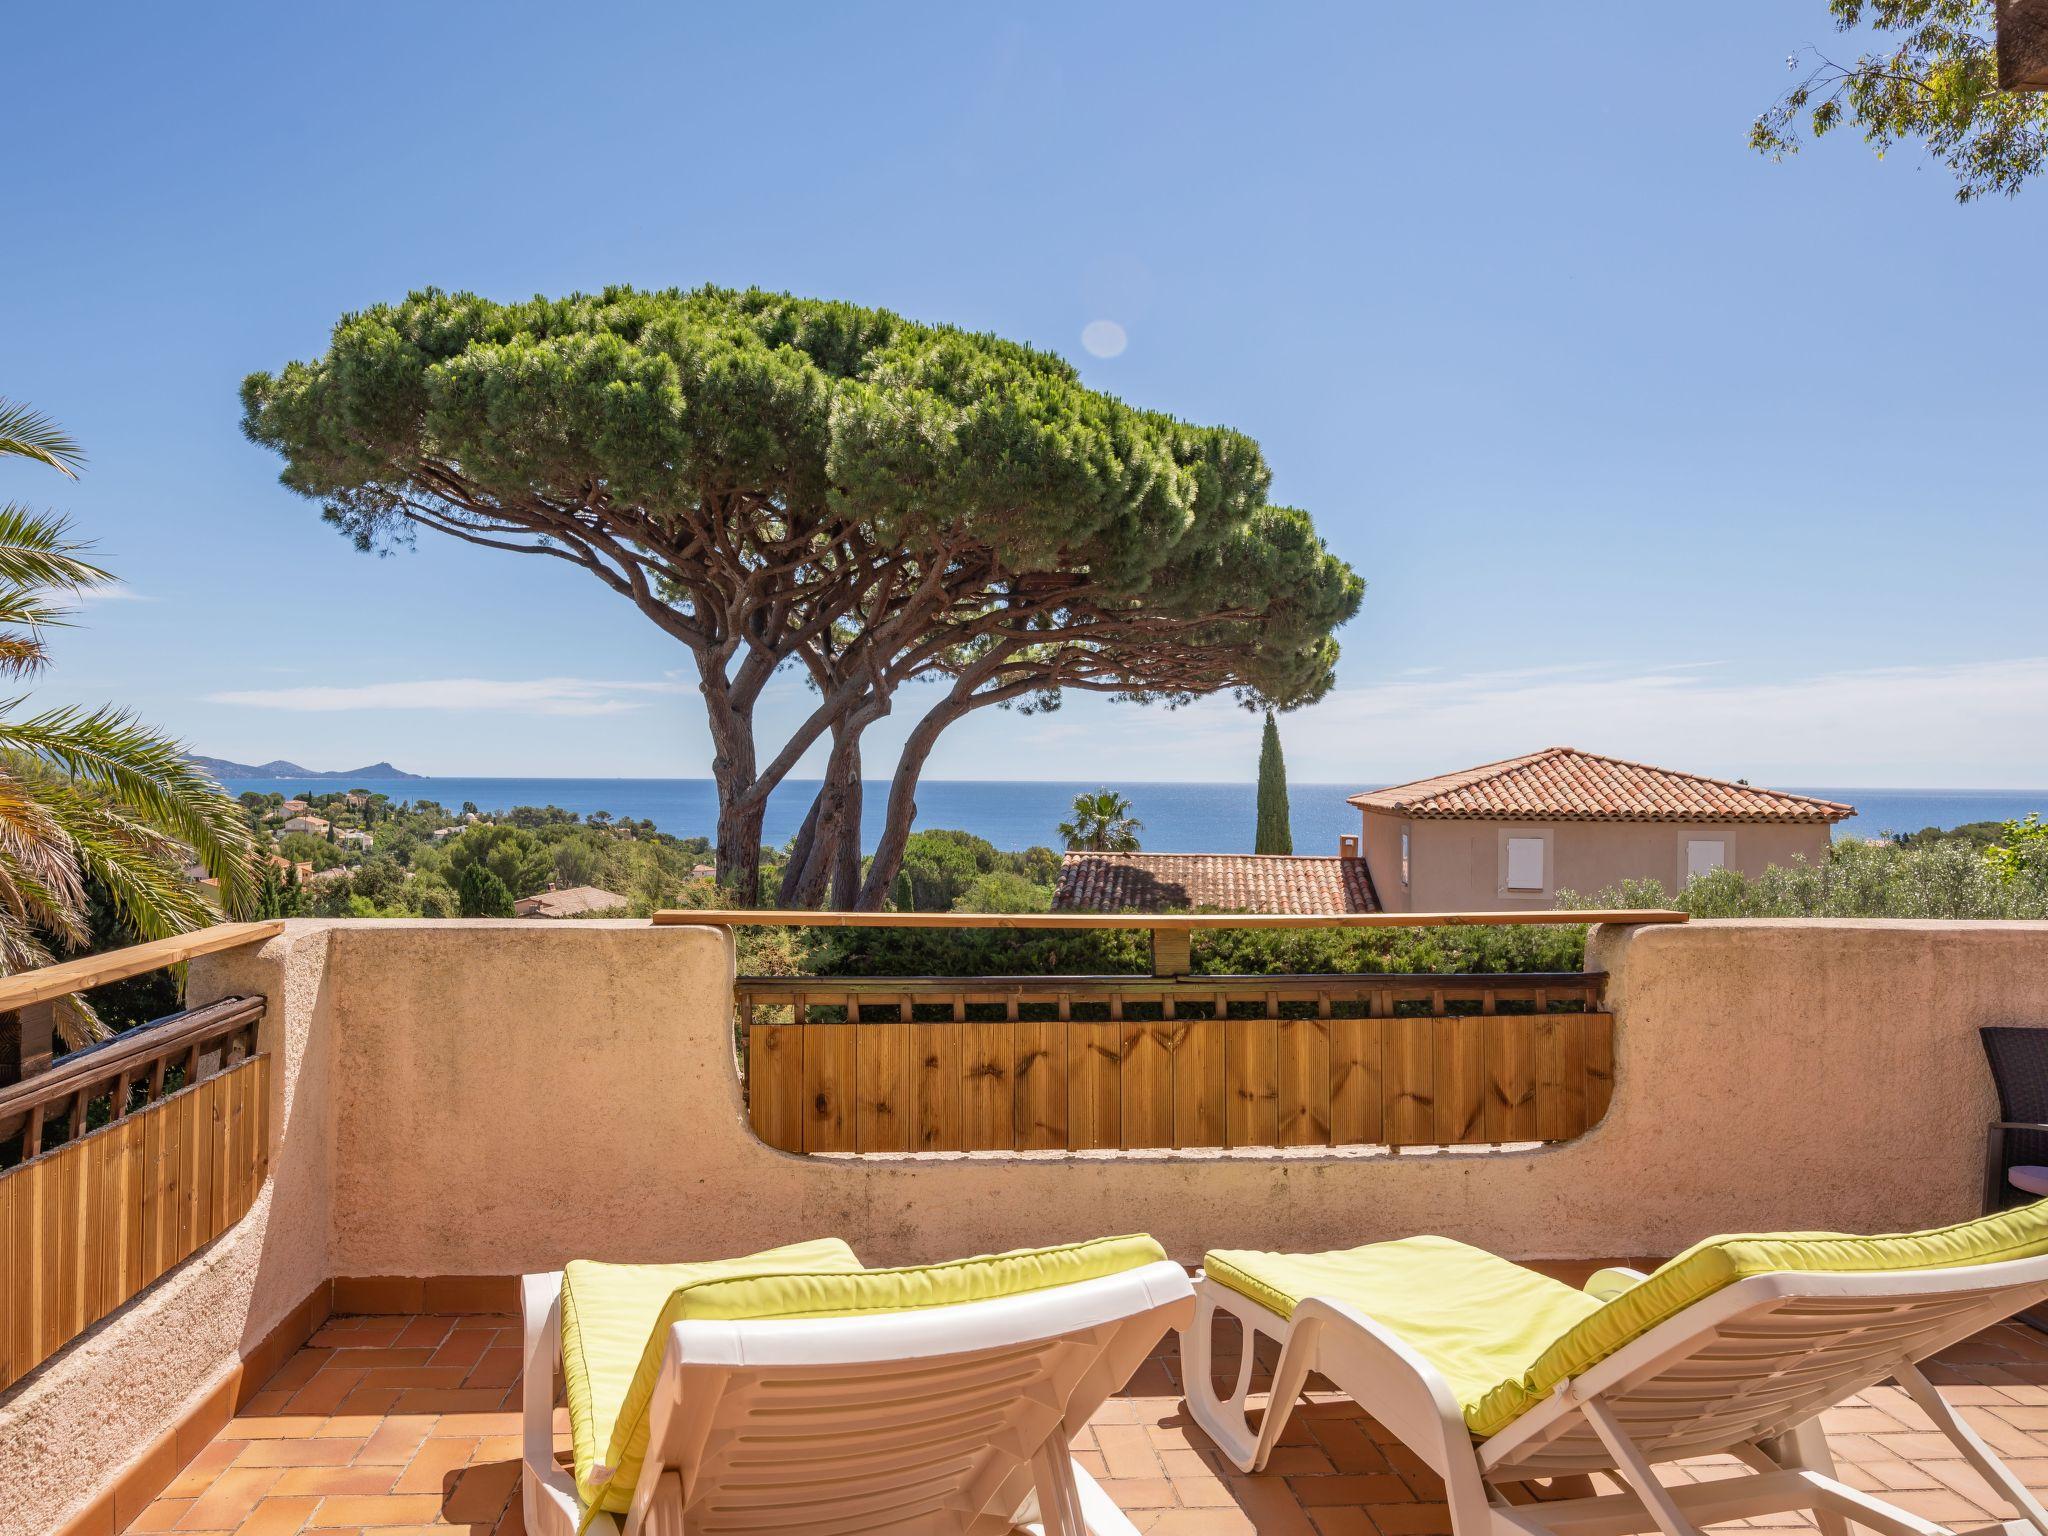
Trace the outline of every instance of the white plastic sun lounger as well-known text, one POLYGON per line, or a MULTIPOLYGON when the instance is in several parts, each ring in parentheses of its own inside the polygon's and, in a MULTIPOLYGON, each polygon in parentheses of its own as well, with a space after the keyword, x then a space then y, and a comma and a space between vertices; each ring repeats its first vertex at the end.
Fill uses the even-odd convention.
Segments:
POLYGON ((530 1536, 684 1536, 771 1532, 826 1536, 889 1532, 997 1536, 1019 1526, 1049 1536, 1136 1536, 1135 1528, 1070 1455, 1071 1438, 1108 1397, 1122 1387, 1170 1328, 1186 1327, 1194 1310, 1192 1283, 1180 1265, 1160 1261, 1098 1278, 990 1300, 857 1317, 759 1321, 683 1321, 669 1329, 651 1410, 647 1453, 626 1515, 586 1511, 573 1480, 555 1463, 553 1423, 562 1350, 560 1272, 524 1277, 523 1498, 530 1536))
MULTIPOLYGON (((1634 1531, 1696 1536, 1702 1524, 1801 1509, 1813 1512, 1824 1536, 1844 1536, 1850 1520, 1884 1536, 1950 1536, 1946 1528, 1837 1480, 1817 1415, 1863 1390, 1893 1378, 2021 1518, 2008 1528, 2048 1536, 2048 1512, 1943 1399, 1917 1366, 1931 1355, 2048 1297, 2048 1255, 2003 1262, 1887 1272, 1783 1272, 1752 1275, 1702 1297, 1566 1380, 1489 1437, 1477 1437, 1445 1375, 1397 1333, 1345 1302, 1309 1295, 1286 1317, 1205 1275, 1199 1281, 1195 1328, 1181 1338, 1190 1413, 1240 1470, 1263 1469, 1311 1370, 1327 1377, 1444 1479, 1455 1536, 1623 1536, 1634 1531), (1597 1471, 1620 1481, 1625 1492, 1510 1505, 1501 1484, 1597 1471), (1665 1485, 1652 1468, 1660 1462, 1732 1452, 1751 1472, 1691 1485, 1665 1485), (1212 1339, 1218 1311, 1237 1317, 1244 1326, 1243 1361, 1227 1398, 1214 1385, 1212 1339), (1264 1420, 1254 1431, 1247 1414, 1256 1334, 1281 1344, 1264 1420)), ((1606 1270, 1586 1290, 1602 1298, 1646 1279, 1636 1270, 1606 1270)))

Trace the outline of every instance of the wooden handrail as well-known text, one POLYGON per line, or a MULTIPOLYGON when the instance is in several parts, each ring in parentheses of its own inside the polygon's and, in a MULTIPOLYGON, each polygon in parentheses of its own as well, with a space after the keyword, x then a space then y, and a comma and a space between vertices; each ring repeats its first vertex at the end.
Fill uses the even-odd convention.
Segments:
POLYGON ((282 920, 223 924, 102 954, 79 958, 0 979, 0 1012, 15 1010, 185 962, 197 957, 260 942, 283 932, 282 920))
POLYGON ((61 1058, 48 1070, 0 1089, 0 1122, 39 1103, 47 1103, 68 1097, 83 1087, 99 1084, 133 1070, 136 1066, 166 1058, 258 1022, 263 1016, 266 1001, 260 996, 234 996, 133 1029, 106 1042, 61 1058))
POLYGON ((768 926, 852 928, 903 928, 1116 930, 1187 931, 1218 929, 1275 929, 1620 924, 1681 924, 1690 920, 1687 912, 1664 909, 1609 909, 1450 913, 1231 914, 1061 913, 1006 914, 886 912, 759 909, 663 909, 652 914, 653 925, 768 926))

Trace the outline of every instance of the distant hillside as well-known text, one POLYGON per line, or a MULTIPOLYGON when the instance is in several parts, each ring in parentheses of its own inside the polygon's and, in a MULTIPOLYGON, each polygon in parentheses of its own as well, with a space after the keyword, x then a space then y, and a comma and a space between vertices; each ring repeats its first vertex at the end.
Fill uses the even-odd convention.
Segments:
POLYGON ((256 766, 206 756, 189 755, 187 760, 218 779, 292 779, 348 781, 421 779, 426 776, 403 772, 386 761, 347 770, 312 770, 286 760, 274 760, 256 766))

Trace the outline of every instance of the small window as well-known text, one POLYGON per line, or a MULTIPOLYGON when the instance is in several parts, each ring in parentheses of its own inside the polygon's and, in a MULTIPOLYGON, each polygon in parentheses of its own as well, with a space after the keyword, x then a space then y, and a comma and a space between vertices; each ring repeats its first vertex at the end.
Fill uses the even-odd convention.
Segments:
POLYGON ((1403 886, 1410 884, 1410 830, 1404 826, 1400 835, 1400 879, 1403 886))
POLYGON ((1726 842, 1721 839, 1688 839, 1686 846, 1686 875, 1689 880, 1722 868, 1726 866, 1726 842))
POLYGON ((1544 840, 1540 838, 1510 837, 1507 841, 1507 888, 1511 891, 1541 892, 1544 888, 1544 840))

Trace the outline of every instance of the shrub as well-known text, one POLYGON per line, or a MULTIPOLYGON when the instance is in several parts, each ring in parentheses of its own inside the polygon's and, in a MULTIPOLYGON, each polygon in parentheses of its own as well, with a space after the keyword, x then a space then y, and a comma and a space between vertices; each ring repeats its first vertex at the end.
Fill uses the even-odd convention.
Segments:
POLYGON ((1754 877, 1726 868, 1693 878, 1674 898, 1654 881, 1632 882, 1582 898, 1570 892, 1560 893, 1560 906, 1673 906, 1702 918, 1822 917, 1827 918, 2016 919, 2048 917, 2048 871, 2008 873, 1971 840, 1959 838, 1932 844, 1838 840, 1818 862, 1797 858, 1754 877))
POLYGON ((457 886, 461 916, 468 918, 513 916, 513 898, 508 886, 489 868, 479 861, 462 867, 457 886))
POLYGON ((1049 887, 1035 884, 1021 875, 1008 871, 993 871, 978 876, 955 902, 954 910, 965 913, 1035 913, 1050 911, 1052 893, 1049 887))

